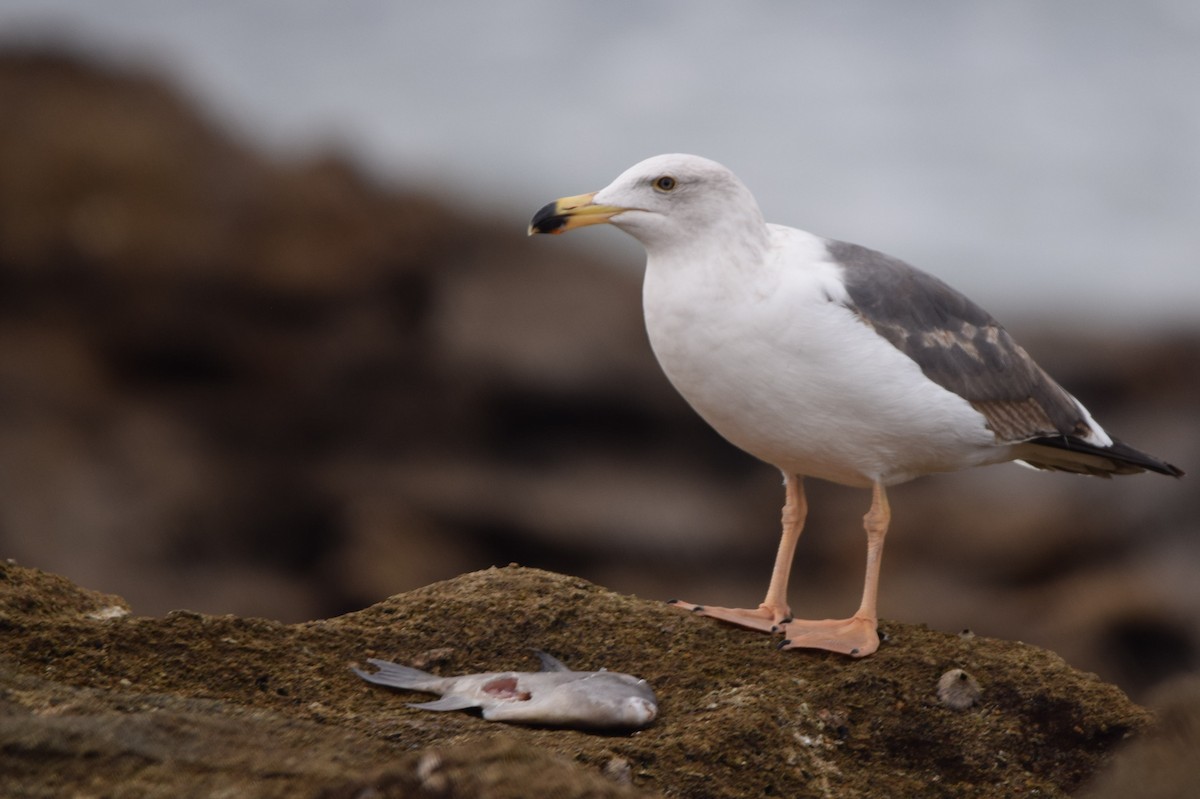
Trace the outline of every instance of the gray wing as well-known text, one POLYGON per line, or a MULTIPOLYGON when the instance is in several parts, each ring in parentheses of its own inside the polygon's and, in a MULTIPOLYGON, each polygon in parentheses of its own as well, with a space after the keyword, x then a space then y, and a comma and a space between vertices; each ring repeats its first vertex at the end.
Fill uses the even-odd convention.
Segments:
POLYGON ((842 268, 853 311, 875 331, 915 361, 929 379, 967 400, 984 418, 1000 444, 1054 436, 1085 437, 1092 431, 1074 399, 1039 367, 992 316, 970 300, 936 278, 887 255, 853 244, 828 240, 829 254, 842 268))

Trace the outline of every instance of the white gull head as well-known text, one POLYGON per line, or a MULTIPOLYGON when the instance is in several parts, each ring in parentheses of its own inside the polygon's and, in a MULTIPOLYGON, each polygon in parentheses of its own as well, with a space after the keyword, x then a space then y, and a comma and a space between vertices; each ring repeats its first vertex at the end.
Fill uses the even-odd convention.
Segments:
POLYGON ((754 196, 730 170, 717 162, 696 155, 668 154, 649 158, 631 167, 594 195, 593 203, 623 209, 609 219, 610 223, 639 240, 652 256, 677 248, 691 249, 701 242, 711 251, 712 242, 720 242, 722 247, 743 243, 758 250, 766 246, 767 232, 763 217, 754 196))

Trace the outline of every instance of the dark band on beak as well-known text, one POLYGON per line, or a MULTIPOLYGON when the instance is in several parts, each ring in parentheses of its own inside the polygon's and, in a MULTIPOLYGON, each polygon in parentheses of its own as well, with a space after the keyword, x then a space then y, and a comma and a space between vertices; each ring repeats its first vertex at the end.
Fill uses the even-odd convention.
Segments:
POLYGON ((529 234, 550 234, 559 232, 565 225, 567 217, 559 212, 557 201, 547 204, 536 212, 531 221, 529 228, 529 234))
POLYGON ((593 201, 596 192, 562 198, 543 207, 534 216, 528 230, 530 235, 541 233, 559 234, 575 228, 608 222, 612 217, 627 210, 623 207, 599 204, 593 201))

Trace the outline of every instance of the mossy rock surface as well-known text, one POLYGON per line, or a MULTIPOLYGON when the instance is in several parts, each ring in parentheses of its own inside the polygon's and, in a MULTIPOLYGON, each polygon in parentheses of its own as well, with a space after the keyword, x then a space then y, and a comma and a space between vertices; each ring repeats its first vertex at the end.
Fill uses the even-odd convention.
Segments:
POLYGON ((774 639, 607 590, 577 578, 515 566, 472 573, 390 598, 360 612, 304 624, 179 612, 160 618, 122 615, 123 600, 76 587, 60 577, 9 563, 0 566, 0 795, 251 796, 255 797, 474 796, 925 797, 1067 796, 1100 767, 1116 744, 1147 725, 1151 717, 1118 689, 1071 668, 1053 653, 1020 643, 949 634, 889 621, 880 624, 887 640, 876 655, 859 661, 820 652, 777 651, 774 639), (530 647, 548 651, 576 669, 606 668, 647 678, 659 694, 660 718, 647 730, 620 735, 499 725, 467 713, 430 713, 405 706, 429 695, 395 692, 366 684, 349 670, 371 656, 422 666, 440 674, 538 668, 530 647), (952 710, 936 696, 939 677, 953 667, 966 670, 981 685, 981 701, 966 710, 952 710))

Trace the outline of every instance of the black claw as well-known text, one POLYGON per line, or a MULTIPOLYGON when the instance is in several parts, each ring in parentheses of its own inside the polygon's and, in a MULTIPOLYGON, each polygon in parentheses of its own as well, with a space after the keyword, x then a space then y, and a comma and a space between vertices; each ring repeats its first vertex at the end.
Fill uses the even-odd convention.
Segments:
POLYGON ((780 650, 784 649, 791 644, 791 639, 781 641, 776 648, 780 650))
POLYGON ((857 656, 859 650, 858 648, 854 648, 848 653, 852 656, 857 656))
POLYGON ((676 604, 681 600, 675 599, 670 599, 666 601, 666 604, 676 604))
POLYGON ((698 605, 692 608, 692 612, 702 612, 704 609, 704 607, 698 605))

